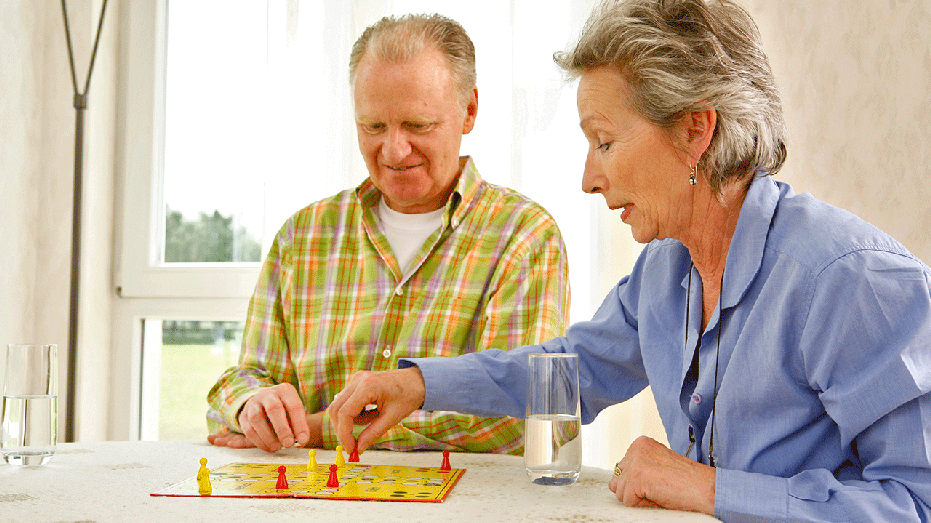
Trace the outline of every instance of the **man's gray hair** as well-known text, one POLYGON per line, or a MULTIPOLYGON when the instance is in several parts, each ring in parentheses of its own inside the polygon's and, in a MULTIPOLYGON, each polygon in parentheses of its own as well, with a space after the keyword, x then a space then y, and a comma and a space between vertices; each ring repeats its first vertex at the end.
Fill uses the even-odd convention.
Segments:
POLYGON ((370 56, 376 60, 386 63, 395 63, 409 60, 431 46, 441 51, 448 61, 453 78, 460 96, 461 109, 465 110, 471 98, 472 89, 476 86, 475 48, 464 28, 456 21, 438 14, 409 14, 398 17, 387 16, 366 28, 354 44, 350 56, 349 68, 350 82, 354 84, 359 65, 364 56, 370 56))
POLYGON ((780 98, 768 60, 762 48, 758 28, 745 10, 729 0, 606 0, 593 11, 574 49, 554 54, 555 61, 573 78, 603 66, 617 67, 631 88, 628 103, 645 119, 668 130, 690 112, 700 111, 709 104, 717 111, 716 129, 708 148, 697 166, 717 193, 731 180, 749 179, 759 169, 775 174, 786 160, 785 127, 780 98))

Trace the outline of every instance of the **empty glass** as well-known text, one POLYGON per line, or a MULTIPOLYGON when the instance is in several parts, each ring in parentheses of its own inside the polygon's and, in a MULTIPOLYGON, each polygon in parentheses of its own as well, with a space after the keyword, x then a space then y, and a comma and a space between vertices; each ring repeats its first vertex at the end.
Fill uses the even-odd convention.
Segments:
POLYGON ((57 345, 23 345, 11 344, 7 347, 5 379, 3 388, 0 435, 0 452, 7 463, 14 465, 34 466, 46 464, 54 453, 57 441, 57 345))

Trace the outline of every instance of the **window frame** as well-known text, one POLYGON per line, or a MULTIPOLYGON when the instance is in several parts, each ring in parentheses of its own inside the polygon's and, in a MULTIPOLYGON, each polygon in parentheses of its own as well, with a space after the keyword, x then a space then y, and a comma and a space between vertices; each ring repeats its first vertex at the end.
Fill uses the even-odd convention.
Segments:
POLYGON ((120 81, 125 116, 120 132, 126 145, 123 168, 122 203, 116 261, 115 286, 121 298, 231 298, 249 299, 260 270, 260 263, 161 263, 164 240, 165 208, 161 205, 165 122, 165 70, 167 54, 167 0, 156 0, 151 2, 131 2, 122 7, 127 11, 124 17, 126 46, 120 81))

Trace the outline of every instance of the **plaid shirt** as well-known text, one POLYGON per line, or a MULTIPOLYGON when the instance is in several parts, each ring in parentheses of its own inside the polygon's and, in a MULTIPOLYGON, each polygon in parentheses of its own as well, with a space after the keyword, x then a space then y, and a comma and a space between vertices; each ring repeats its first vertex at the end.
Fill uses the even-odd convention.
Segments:
MULTIPOLYGON (((356 371, 396 369, 398 357, 457 356, 490 348, 508 349, 538 343, 560 335, 568 324, 569 292, 566 249, 554 220, 542 207, 514 191, 483 182, 469 157, 462 157, 462 174, 443 214, 443 226, 429 237, 409 267, 402 272, 376 217, 380 193, 370 181, 306 207, 288 219, 279 232, 266 259, 249 308, 239 365, 225 371, 209 393, 208 425, 213 434, 225 426, 238 431, 236 415, 241 407, 258 389, 287 381, 296 387, 309 413, 324 410, 356 371)), ((485 418, 450 412, 417 411, 382 437, 372 448, 403 450, 419 449, 522 453, 523 421, 507 417, 485 418)), ((333 449, 338 442, 325 413, 323 425, 324 447, 333 449)))

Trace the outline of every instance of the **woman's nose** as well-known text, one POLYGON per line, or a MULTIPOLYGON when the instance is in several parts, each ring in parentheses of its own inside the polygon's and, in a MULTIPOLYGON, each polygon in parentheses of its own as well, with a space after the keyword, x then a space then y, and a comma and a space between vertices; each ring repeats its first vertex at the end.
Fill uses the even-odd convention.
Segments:
POLYGON ((596 169, 595 162, 594 163, 589 155, 586 159, 583 173, 582 184, 582 190, 586 193, 593 194, 603 192, 606 181, 600 170, 596 169))

